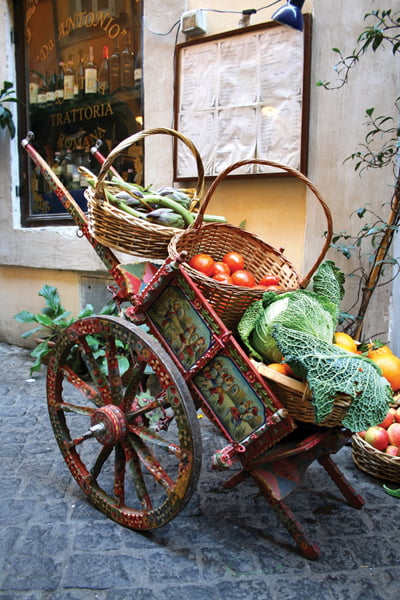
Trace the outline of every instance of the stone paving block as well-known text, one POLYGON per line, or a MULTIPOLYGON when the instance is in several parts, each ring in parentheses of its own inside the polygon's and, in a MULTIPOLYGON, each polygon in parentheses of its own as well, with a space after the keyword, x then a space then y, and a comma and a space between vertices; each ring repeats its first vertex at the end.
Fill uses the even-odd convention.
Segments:
POLYGON ((318 462, 310 465, 301 484, 286 501, 313 542, 320 546, 322 554, 318 561, 308 561, 300 556, 292 539, 251 480, 247 480, 232 490, 223 490, 222 485, 235 469, 222 473, 211 470, 211 456, 226 443, 206 418, 199 419, 203 443, 203 463, 197 490, 181 514, 164 527, 148 532, 131 531, 110 520, 92 506, 69 472, 57 446, 47 415, 45 374, 43 370, 31 379, 29 351, 0 343, 0 600, 189 600, 380 600, 400 597, 400 563, 396 520, 400 500, 383 492, 382 482, 358 470, 353 463, 349 444, 333 458, 367 504, 360 510, 352 509, 318 462))

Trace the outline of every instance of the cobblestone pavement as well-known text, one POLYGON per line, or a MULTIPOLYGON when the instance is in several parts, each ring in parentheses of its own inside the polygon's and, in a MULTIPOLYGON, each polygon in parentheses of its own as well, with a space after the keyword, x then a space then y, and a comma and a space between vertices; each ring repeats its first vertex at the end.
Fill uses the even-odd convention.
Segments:
POLYGON ((210 455, 223 444, 205 418, 200 420, 203 444, 203 468, 197 490, 185 510, 169 524, 153 532, 137 533, 115 524, 91 506, 70 474, 58 450, 47 415, 44 371, 31 380, 29 373, 30 359, 28 350, 0 343, 0 600, 274 600, 385 600, 399 597, 400 585, 399 517, 400 500, 385 493, 381 482, 358 470, 352 462, 350 446, 342 447, 335 460, 356 490, 364 497, 366 504, 361 510, 350 508, 324 470, 316 463, 311 464, 301 485, 287 498, 287 502, 312 539, 323 550, 319 561, 308 561, 299 555, 293 542, 252 483, 246 481, 230 492, 220 488, 226 475, 210 470, 210 455))

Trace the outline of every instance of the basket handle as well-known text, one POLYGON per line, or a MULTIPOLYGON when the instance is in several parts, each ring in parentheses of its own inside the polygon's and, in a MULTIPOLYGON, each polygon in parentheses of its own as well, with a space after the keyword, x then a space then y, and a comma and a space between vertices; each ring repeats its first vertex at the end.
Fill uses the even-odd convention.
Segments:
POLYGON ((111 150, 101 168, 97 179, 96 192, 98 187, 100 189, 105 178, 116 157, 133 144, 140 141, 145 138, 152 135, 161 134, 169 135, 179 139, 189 148, 195 159, 198 173, 196 189, 196 198, 201 198, 204 190, 204 166, 199 152, 195 146, 189 139, 179 132, 175 130, 167 128, 154 128, 140 131, 124 139, 111 150))
POLYGON ((321 251, 314 264, 309 271, 303 278, 300 283, 301 288, 306 288, 316 270, 323 260, 330 246, 333 233, 333 226, 331 213, 329 208, 314 184, 298 170, 271 160, 261 159, 244 159, 230 165, 220 172, 214 180, 208 190, 194 222, 191 228, 198 228, 202 226, 203 218, 211 198, 218 184, 230 173, 237 168, 250 164, 256 164, 275 167, 285 171, 303 181, 314 194, 322 208, 327 222, 327 229, 326 238, 321 251))

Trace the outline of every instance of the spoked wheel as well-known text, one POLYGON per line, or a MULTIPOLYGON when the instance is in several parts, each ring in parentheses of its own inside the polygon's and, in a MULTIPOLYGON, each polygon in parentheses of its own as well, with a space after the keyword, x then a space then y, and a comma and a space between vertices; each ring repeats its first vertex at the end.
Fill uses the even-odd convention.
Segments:
POLYGON ((152 529, 162 526, 175 517, 186 504, 197 484, 201 461, 201 439, 195 408, 188 389, 182 377, 168 355, 156 340, 139 327, 116 317, 102 316, 82 319, 70 326, 60 337, 49 365, 47 377, 47 391, 49 415, 55 435, 63 456, 73 476, 94 505, 112 519, 131 529, 152 529))

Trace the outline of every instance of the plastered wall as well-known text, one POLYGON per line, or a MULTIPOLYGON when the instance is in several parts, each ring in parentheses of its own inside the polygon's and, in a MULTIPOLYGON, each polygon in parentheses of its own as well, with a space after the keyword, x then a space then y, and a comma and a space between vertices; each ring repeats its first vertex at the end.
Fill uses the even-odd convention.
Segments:
MULTIPOLYGON (((353 73, 349 85, 335 92, 328 92, 314 85, 318 79, 331 79, 336 58, 331 47, 341 47, 350 51, 362 27, 364 13, 377 7, 372 0, 354 0, 350 2, 321 0, 317 2, 306 1, 303 11, 312 13, 313 18, 309 166, 308 176, 315 183, 330 206, 336 231, 349 228, 356 220, 350 214, 365 200, 378 207, 389 197, 390 174, 376 172, 360 177, 350 162, 343 162, 365 135, 363 128, 365 107, 376 106, 379 114, 390 114, 393 109, 392 100, 398 91, 399 75, 390 53, 379 52, 353 73)), ((19 200, 15 195, 17 164, 17 140, 11 142, 1 130, 0 139, 2 155, 0 186, 0 302, 8 307, 0 316, 0 340, 21 343, 15 324, 9 317, 22 308, 34 309, 41 282, 55 282, 64 289, 66 303, 75 308, 79 302, 78 288, 83 273, 104 271, 103 266, 87 242, 78 238, 74 227, 56 228, 22 229, 19 224, 19 200)), ((307 192, 302 184, 292 179, 224 181, 211 201, 210 212, 224 215, 235 225, 246 219, 246 228, 261 236, 273 246, 285 248, 288 257, 302 274, 310 268, 322 245, 325 225, 322 213, 311 193, 307 192)), ((185 10, 210 7, 198 2, 144 0, 144 42, 145 128, 173 126, 174 45, 186 39, 175 28, 166 34, 185 10)), ((172 139, 146 139, 146 182, 168 185, 172 182, 172 139)), ((234 13, 207 12, 207 26, 209 35, 236 28, 240 17, 240 11, 248 7, 237 1, 220 0, 211 4, 214 11, 222 10, 239 11, 234 13)), ((0 0, 0 38, 5 51, 0 54, 0 78, 13 77, 13 48, 9 36, 13 17, 8 0, 0 0)), ((391 317, 389 307, 393 306, 389 290, 378 292, 369 317, 373 328, 379 319, 379 326, 390 332, 391 317)), ((251 23, 268 21, 276 6, 253 15, 251 23)), ((348 271, 354 266, 332 253, 334 258, 348 271)), ((254 8, 265 6, 263 2, 253 2, 254 8)), ((350 286, 346 296, 351 303, 352 290, 350 286)))

